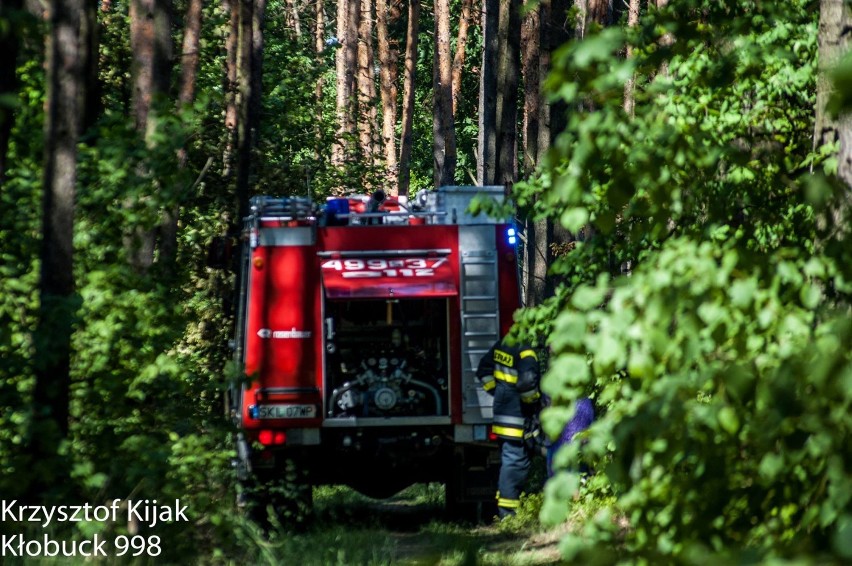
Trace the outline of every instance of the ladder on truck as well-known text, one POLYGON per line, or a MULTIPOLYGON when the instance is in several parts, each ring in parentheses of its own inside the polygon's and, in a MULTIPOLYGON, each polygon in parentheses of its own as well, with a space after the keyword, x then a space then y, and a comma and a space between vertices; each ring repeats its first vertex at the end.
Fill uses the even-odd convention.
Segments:
POLYGON ((460 230, 460 263, 462 354, 462 364, 464 391, 463 421, 467 423, 481 423, 491 421, 493 398, 483 390, 475 375, 480 359, 500 337, 497 254, 492 226, 469 226, 460 230), (475 232, 470 239, 464 236, 467 231, 475 232))

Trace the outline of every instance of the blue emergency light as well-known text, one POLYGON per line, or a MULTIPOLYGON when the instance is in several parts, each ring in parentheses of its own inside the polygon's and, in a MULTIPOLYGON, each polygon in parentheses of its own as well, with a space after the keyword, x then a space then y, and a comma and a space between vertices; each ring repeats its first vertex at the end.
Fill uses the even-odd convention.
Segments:
POLYGON ((516 245, 517 241, 517 233, 515 228, 510 226, 507 230, 507 240, 510 245, 516 245))

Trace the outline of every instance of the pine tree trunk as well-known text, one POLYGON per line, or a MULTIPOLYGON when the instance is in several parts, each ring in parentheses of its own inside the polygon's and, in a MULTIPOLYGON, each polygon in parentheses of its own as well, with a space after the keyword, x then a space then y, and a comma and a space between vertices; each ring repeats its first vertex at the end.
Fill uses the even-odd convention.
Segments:
MULTIPOLYGON (((541 114, 545 105, 542 99, 540 74, 541 52, 541 3, 537 2, 533 5, 527 0, 528 10, 523 20, 521 31, 522 71, 524 90, 523 119, 523 173, 526 178, 533 175, 538 163, 538 145, 541 114)), ((526 237, 523 256, 523 271, 521 280, 523 284, 522 296, 524 306, 534 306, 542 300, 537 291, 534 274, 543 261, 538 258, 536 246, 545 239, 546 234, 540 234, 535 220, 530 215, 526 220, 526 237)))
POLYGON ((528 10, 523 20, 521 31, 522 71, 524 90, 523 121, 523 158, 524 176, 532 175, 537 165, 538 159, 538 136, 540 115, 543 104, 541 90, 540 66, 541 52, 541 43, 540 39, 541 29, 540 21, 541 5, 537 0, 530 8, 531 1, 527 0, 528 10))
POLYGON ((833 91, 833 87, 828 73, 851 48, 848 30, 852 29, 852 7, 843 0, 821 0, 818 43, 819 47, 818 58, 820 69, 817 82, 816 115, 815 121, 814 150, 826 144, 839 142, 838 155, 837 175, 849 187, 844 196, 833 203, 822 223, 833 231, 849 232, 848 222, 852 211, 852 113, 846 112, 836 119, 826 112, 826 105, 833 91))
POLYGON ((497 166, 495 179, 498 184, 504 185, 513 184, 517 177, 517 120, 519 63, 520 51, 520 0, 502 0, 500 8, 500 58, 498 66, 497 93, 497 166))
POLYGON ((254 0, 240 0, 239 23, 239 33, 237 49, 237 78, 238 90, 236 100, 237 111, 236 180, 235 192, 238 215, 236 220, 238 227, 249 212, 249 205, 250 193, 249 188, 253 126, 251 122, 252 78, 252 48, 253 32, 252 28, 254 5, 254 0))
POLYGON ((294 34, 297 39, 300 39, 302 35, 301 24, 297 1, 295 0, 286 0, 287 2, 288 17, 290 30, 291 28, 294 34))
POLYGON ((404 76, 400 146, 398 195, 406 197, 409 195, 410 176, 410 162, 413 142, 412 138, 415 97, 415 78, 417 62, 418 42, 420 11, 420 0, 408 0, 408 21, 406 35, 406 47, 404 65, 405 69, 404 76))
MULTIPOLYGON (((635 111, 635 75, 631 75, 625 83, 624 92, 624 106, 625 112, 630 118, 634 117, 635 111)), ((640 0, 629 0, 627 25, 632 28, 637 27, 639 20, 640 0)), ((633 55, 633 49, 631 45, 627 45, 626 55, 629 60, 633 55)))
MULTIPOLYGON (((192 104, 195 99, 195 91, 199 60, 199 48, 203 0, 190 0, 188 4, 185 19, 185 26, 181 52, 181 59, 178 95, 178 108, 192 104)), ((167 274, 172 275, 176 267, 179 208, 180 202, 176 204, 165 212, 160 228, 160 250, 159 261, 167 274)), ((178 166, 182 169, 186 167, 188 156, 186 148, 182 147, 178 151, 178 166)), ((184 196, 180 195, 178 200, 183 200, 184 196)))
POLYGON ((479 126, 477 172, 477 182, 481 185, 493 185, 496 181, 497 131, 497 69, 499 50, 498 36, 499 16, 499 0, 483 0, 482 22, 483 50, 480 81, 479 104, 479 126))
POLYGON ((375 133, 377 129, 376 94, 373 69, 375 62, 373 44, 373 0, 361 0, 361 12, 358 30, 357 55, 358 62, 357 79, 358 94, 357 99, 357 116, 360 154, 366 164, 374 165, 376 152, 374 147, 375 133))
POLYGON ((188 0, 181 56, 181 68, 178 99, 179 106, 190 104, 195 101, 195 92, 199 61, 199 51, 203 0, 188 0))
POLYGON ((70 366, 72 348, 71 341, 75 313, 78 307, 75 297, 73 235, 77 174, 77 146, 86 94, 85 63, 91 43, 84 33, 92 33, 94 21, 86 22, 86 0, 54 0, 50 5, 50 30, 47 41, 47 96, 45 126, 45 152, 43 194, 39 321, 35 337, 35 380, 29 450, 32 461, 30 471, 30 491, 37 500, 44 500, 46 490, 53 489, 69 472, 59 461, 59 449, 68 432, 69 420, 70 366))
MULTIPOLYGON (((166 96, 169 88, 172 60, 171 17, 171 5, 169 0, 133 0, 130 5, 131 37, 131 49, 133 53, 133 103, 136 128, 143 136, 148 147, 155 144, 155 134, 159 121, 156 110, 153 106, 154 101, 166 96)), ((134 226, 124 242, 130 263, 138 273, 145 273, 153 265, 157 231, 134 226)), ((136 203, 128 202, 129 207, 136 203)))
POLYGON ((452 62, 450 38, 450 23, 449 0, 435 0, 435 53, 433 71, 433 99, 434 105, 433 122, 434 144, 434 187, 453 184, 457 159, 454 120, 452 108, 452 62))
POLYGON ((397 151, 395 137, 395 128, 397 113, 397 106, 398 46, 397 42, 391 43, 388 30, 389 19, 394 20, 398 19, 399 13, 398 8, 393 12, 389 8, 387 0, 376 0, 376 26, 378 50, 378 56, 380 68, 380 90, 382 110, 382 145, 386 169, 390 180, 389 186, 393 186, 392 194, 398 192, 398 186, 394 180, 397 175, 397 151))
MULTIPOLYGON (((315 88, 315 111, 316 119, 315 123, 316 141, 316 146, 314 152, 315 160, 320 161, 322 154, 322 148, 323 142, 322 135, 323 113, 323 92, 325 84, 324 76, 322 74, 318 76, 315 88)), ((315 24, 314 33, 316 60, 317 69, 321 67, 325 48, 325 23, 324 0, 315 0, 315 24)))
POLYGON ((463 72, 466 54, 466 48, 470 22, 472 15, 474 0, 463 0, 462 5, 456 43, 456 52, 453 60, 452 75, 452 87, 453 115, 457 115, 459 102, 461 95, 462 72, 463 72))
MULTIPOLYGON (((357 65, 357 44, 360 14, 360 0, 340 0, 338 7, 338 24, 337 33, 341 46, 336 54, 337 85, 336 108, 337 132, 337 138, 332 149, 332 163, 339 168, 343 167, 352 157, 352 143, 355 132, 355 120, 353 98, 357 65)), ((338 191, 345 192, 345 187, 338 187, 338 191)))
POLYGON ((235 149, 237 142, 238 108, 237 103, 239 87, 237 69, 237 55, 240 29, 239 23, 241 4, 240 0, 223 0, 223 9, 229 16, 228 34, 225 41, 226 54, 225 59, 225 82, 224 86, 225 98, 225 123, 226 135, 225 148, 223 154, 223 178, 227 180, 232 174, 235 149))

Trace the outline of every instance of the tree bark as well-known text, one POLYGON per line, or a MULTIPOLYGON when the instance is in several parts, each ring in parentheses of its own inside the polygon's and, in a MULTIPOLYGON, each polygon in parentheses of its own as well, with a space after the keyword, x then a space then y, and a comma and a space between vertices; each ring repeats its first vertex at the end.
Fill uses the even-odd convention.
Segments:
MULTIPOLYGON (((177 104, 179 108, 192 104, 195 99, 195 91, 199 60, 199 48, 202 13, 202 0, 189 0, 186 13, 184 34, 182 43, 180 73, 177 104)), ((160 227, 160 245, 159 262, 168 276, 173 275, 176 267, 177 250, 178 224, 180 209, 180 201, 165 212, 160 227)), ((182 170, 187 166, 188 155, 185 147, 181 147, 178 151, 178 165, 182 170)), ((183 200, 183 195, 179 195, 179 200, 183 200)))
POLYGON ((86 92, 85 63, 91 43, 85 35, 94 29, 93 21, 86 24, 86 0, 54 0, 50 5, 50 30, 47 40, 47 96, 45 126, 45 154, 43 194, 39 323, 36 331, 35 380, 29 450, 32 460, 30 492, 39 500, 44 500, 44 490, 55 489, 62 477, 67 477, 67 468, 58 462, 60 442, 67 436, 69 425, 69 408, 71 345, 74 318, 77 309, 73 271, 73 233, 77 175, 77 147, 86 92))
MULTIPOLYGON (((338 40, 341 44, 336 56, 337 86, 336 105, 337 137, 332 149, 332 164, 339 168, 343 167, 350 159, 352 155, 352 143, 355 132, 355 125, 353 108, 353 93, 355 85, 355 73, 357 66, 357 35, 359 27, 360 13, 360 0, 340 0, 338 6, 338 25, 337 30, 338 40)), ((345 187, 337 187, 340 193, 345 192, 345 187)))
MULTIPOLYGON (((16 74, 18 50, 20 38, 11 25, 6 31, 0 31, 0 98, 10 97, 16 97, 18 88, 16 74)), ((12 128, 14 123, 14 109, 12 105, 0 105, 0 187, 3 186, 6 174, 8 152, 12 128)), ((8 0, 0 4, 0 21, 8 21, 23 9, 23 0, 8 0)))
POLYGON ((852 202, 852 114, 847 112, 837 117, 831 116, 826 110, 826 105, 832 94, 833 88, 828 74, 831 70, 850 49, 849 31, 852 27, 852 7, 843 0, 820 0, 818 47, 819 74, 817 80, 816 116, 815 121, 814 146, 815 150, 825 144, 838 143, 838 157, 837 175, 847 186, 847 191, 843 196, 832 203, 822 223, 833 232, 849 232, 848 224, 852 202))
POLYGON ((393 21, 399 18, 399 12, 397 8, 389 8, 387 0, 376 0, 376 26, 378 50, 378 56, 380 68, 380 91, 382 110, 382 127, 381 134, 383 151, 386 169, 389 177, 389 186, 393 186, 392 193, 398 193, 398 185, 393 181, 397 175, 397 152, 395 134, 395 127, 397 116, 397 102, 398 90, 396 85, 398 74, 398 45, 396 41, 391 42, 388 30, 389 19, 393 21))
MULTIPOLYGON (((524 175, 529 176, 534 172, 538 162, 538 136, 540 115, 543 105, 541 89, 540 61, 541 57, 541 27, 540 22, 541 4, 537 0, 529 9, 524 18, 521 30, 522 70, 524 89, 523 130, 523 159, 524 175)), ((528 8, 531 2, 527 0, 528 8)))
POLYGON ((375 133, 377 129, 376 94, 373 69, 375 62, 373 43, 373 0, 361 0, 361 9, 358 33, 357 57, 358 61, 357 78, 357 117, 360 155, 366 164, 374 165, 376 152, 374 147, 375 133))
POLYGON ((171 27, 171 3, 167 0, 132 0, 130 7, 131 29, 131 48, 133 53, 134 111, 137 129, 148 137, 154 132, 150 130, 156 126, 156 116, 150 116, 152 103, 156 98, 167 94, 169 89, 172 54, 171 27))
POLYGON ((263 30, 265 14, 266 0, 241 0, 237 65, 237 74, 239 87, 238 104, 236 195, 238 215, 237 222, 249 214, 250 184, 252 165, 252 152, 257 142, 257 134, 260 120, 263 48, 263 30))
POLYGON ((178 104, 182 106, 194 102, 199 60, 199 50, 203 4, 203 0, 188 0, 181 56, 181 69, 178 98, 178 104))
POLYGON ((500 8, 500 57, 498 74, 497 97, 497 168, 495 176, 497 184, 508 185, 514 183, 517 177, 517 123, 519 60, 520 54, 520 14, 521 0, 502 0, 500 8))
MULTIPOLYGON (((130 7, 131 33, 131 49, 133 53, 133 104, 136 127, 149 147, 155 143, 154 136, 158 123, 158 118, 154 103, 166 97, 169 89, 172 60, 171 15, 171 5, 169 0, 132 0, 130 7)), ((147 229, 138 226, 133 227, 125 242, 130 263, 138 273, 144 273, 153 265, 157 231, 153 229, 147 229)), ((128 203, 131 207, 136 203, 128 203)))
POLYGON ((613 8, 613 0, 587 0, 587 20, 595 22, 602 26, 606 26, 612 24, 613 8))
POLYGON ((479 124, 477 172, 477 182, 481 185, 493 185, 496 181, 497 132, 497 69, 499 50, 498 36, 499 14, 499 0, 483 0, 482 22, 483 50, 480 80, 479 105, 479 124))
POLYGON ((435 0, 435 50, 433 72, 433 101, 434 105, 433 122, 434 146, 434 183, 436 188, 445 185, 453 185, 457 158, 454 120, 452 105, 452 61, 450 39, 450 23, 449 0, 435 0))
POLYGON ((464 66, 466 54, 466 47, 470 23, 472 15, 474 0, 463 0, 461 10, 456 43, 456 52, 454 56, 452 70, 452 91, 453 111, 454 117, 458 112, 458 106, 461 95, 461 90, 462 74, 464 66))
POLYGON ((224 86, 225 98, 225 123, 226 135, 225 148, 223 154, 223 178, 227 180, 232 174, 235 149, 237 142, 238 107, 237 102, 239 89, 237 56, 239 40, 240 26, 239 27, 241 4, 240 0, 223 0, 223 9, 229 16, 229 30, 225 42, 226 53, 225 60, 225 82, 224 86))
MULTIPOLYGON (((524 80, 523 153, 524 177, 532 176, 538 164, 538 140, 544 103, 541 90, 541 17, 542 3, 537 1, 530 7, 531 1, 527 0, 528 9, 521 27, 522 72, 524 80)), ((540 303, 540 297, 537 291, 535 274, 537 267, 543 263, 536 254, 536 245, 541 241, 545 241, 545 234, 539 234, 536 222, 533 218, 531 209, 526 218, 526 241, 524 247, 524 259, 522 275, 524 306, 534 306, 540 303)))
POLYGON ((300 39, 302 35, 301 24, 297 0, 286 0, 288 13, 289 26, 293 31, 296 38, 300 39))
POLYGON ((413 117, 415 100, 415 80, 417 61, 420 8, 420 0, 408 0, 408 21, 406 35, 406 47, 404 65, 405 69, 404 76, 400 146, 398 195, 406 197, 409 195, 410 176, 410 163, 412 148, 413 117))
MULTIPOLYGON (((315 136, 316 144, 314 152, 315 159, 319 162, 322 155, 323 94, 325 83, 324 77, 321 73, 317 78, 315 89, 315 112, 316 116, 315 129, 315 136)), ((315 24, 314 31, 315 51, 316 55, 315 59, 317 68, 321 68, 325 47, 325 21, 324 0, 315 0, 315 24)))
MULTIPOLYGON (((635 113, 635 74, 631 74, 625 83, 624 92, 624 105, 625 113, 632 119, 635 113)), ((639 0, 629 0, 627 26, 634 29, 638 24, 639 20, 639 16, 640 4, 639 0)), ((633 50, 632 46, 628 44, 626 54, 628 59, 633 56, 633 50)))

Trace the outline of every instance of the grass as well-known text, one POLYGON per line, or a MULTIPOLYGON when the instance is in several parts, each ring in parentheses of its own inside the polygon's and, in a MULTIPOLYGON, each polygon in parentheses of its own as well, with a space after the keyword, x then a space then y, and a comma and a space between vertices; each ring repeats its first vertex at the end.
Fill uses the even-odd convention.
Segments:
POLYGON ((305 533, 292 533, 283 528, 274 529, 267 537, 248 521, 241 528, 242 547, 247 549, 247 555, 240 561, 253 564, 297 563, 301 565, 335 566, 339 565, 370 566, 398 565, 403 566, 535 566, 560 562, 556 548, 559 536, 543 532, 536 518, 542 500, 540 495, 525 497, 517 517, 501 523, 476 527, 446 521, 443 516, 444 493, 440 484, 415 485, 386 500, 373 500, 343 486, 319 487, 314 490, 314 525, 305 533))

